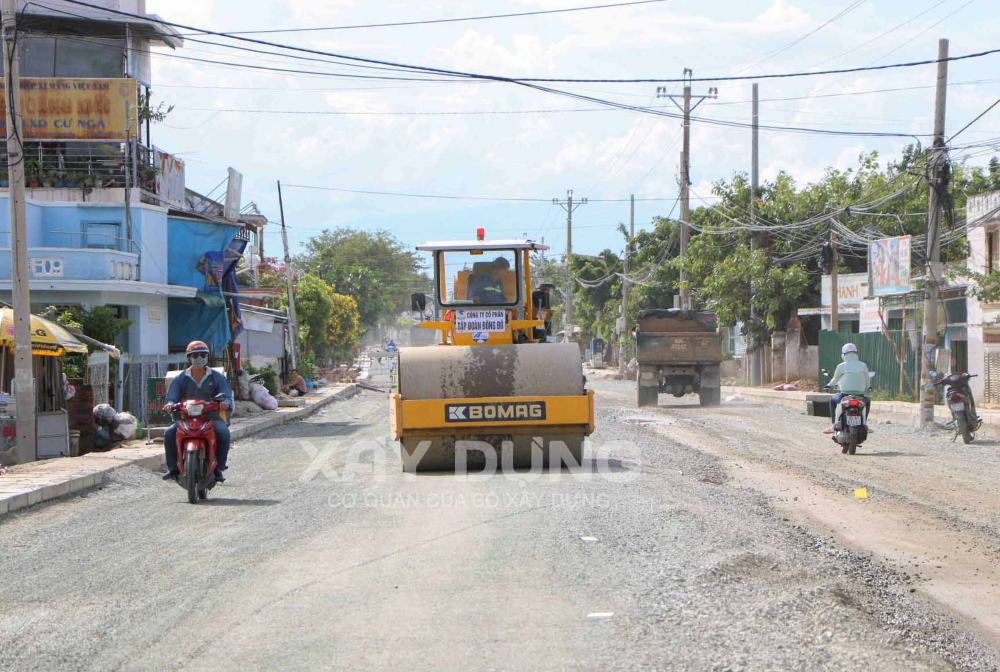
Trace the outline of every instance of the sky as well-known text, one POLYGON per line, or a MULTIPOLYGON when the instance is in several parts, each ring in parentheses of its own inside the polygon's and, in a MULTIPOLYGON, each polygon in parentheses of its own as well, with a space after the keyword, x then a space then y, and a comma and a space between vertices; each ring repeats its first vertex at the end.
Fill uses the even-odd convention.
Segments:
MULTIPOLYGON (((562 253, 566 243, 566 212, 550 199, 589 198, 574 214, 573 253, 592 254, 624 246, 616 225, 629 222, 629 195, 636 194, 636 229, 648 228, 653 217, 674 214, 681 146, 680 120, 621 110, 590 111, 599 106, 505 82, 398 82, 270 72, 181 60, 170 55, 294 69, 366 74, 370 71, 229 50, 188 40, 179 51, 158 49, 153 64, 153 99, 176 106, 166 121, 153 127, 154 144, 185 159, 187 186, 205 194, 222 182, 230 165, 244 174, 243 203, 254 201, 273 222, 280 219, 276 183, 280 179, 293 254, 311 235, 340 226, 390 231, 409 247, 430 240, 471 238, 481 226, 491 238, 529 236, 562 253), (333 189, 540 200, 530 202, 417 198, 338 192, 333 189)), ((951 56, 997 48, 1000 20, 993 0, 671 0, 651 4, 528 17, 414 26, 255 35, 261 39, 353 56, 510 77, 610 78, 678 78, 687 67, 698 77, 759 75, 878 65, 936 58, 938 38, 949 38, 951 56)), ((933 130, 935 65, 903 69, 759 81, 761 125, 929 135, 933 130)), ((396 2, 392 0, 148 0, 147 11, 173 22, 224 32, 322 27, 475 16, 605 4, 612 0, 529 0, 396 2)), ((760 131, 760 176, 769 181, 784 170, 801 185, 821 179, 827 169, 856 167, 860 153, 877 150, 883 159, 894 158, 912 138, 833 137, 760 131)), ((751 130, 694 122, 691 131, 692 208, 711 201, 712 182, 751 170, 751 130)), ((999 55, 950 63, 946 130, 954 133, 1000 97, 999 55)), ((719 97, 702 102, 693 116, 750 122, 751 81, 693 84, 696 97, 716 85, 719 97)), ((675 110, 670 100, 656 98, 656 84, 578 83, 551 86, 629 104, 675 110)), ((1000 106, 963 134, 968 141, 1000 136, 1000 106)), ((280 256, 280 229, 270 225, 264 242, 268 256, 280 256)), ((680 84, 666 84, 669 93, 681 93, 680 84)))

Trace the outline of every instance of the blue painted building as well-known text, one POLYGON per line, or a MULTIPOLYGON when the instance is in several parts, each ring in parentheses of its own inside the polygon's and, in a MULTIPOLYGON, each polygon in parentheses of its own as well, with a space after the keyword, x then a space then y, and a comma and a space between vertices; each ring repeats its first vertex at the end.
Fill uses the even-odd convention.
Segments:
MULTIPOLYGON (((29 189, 27 209, 29 272, 33 313, 51 305, 112 306, 133 323, 118 345, 135 354, 161 354, 169 351, 169 317, 175 307, 209 303, 213 320, 217 320, 222 304, 204 295, 205 280, 196 267, 205 252, 223 250, 242 229, 240 225, 139 202, 131 203, 127 219, 125 204, 33 200, 29 189)), ((9 211, 7 195, 0 191, 0 300, 10 301, 11 273, 9 211)), ((225 341, 228 335, 217 334, 215 341, 225 341)))
MULTIPOLYGON (((248 235, 240 222, 238 196, 229 219, 222 216, 224 207, 186 190, 183 162, 153 147, 150 136, 156 126, 133 119, 132 141, 42 138, 25 143, 25 166, 29 174, 26 195, 26 217, 32 311, 37 312, 49 306, 111 306, 133 323, 117 345, 132 354, 164 354, 193 338, 211 339, 220 351, 229 338, 229 325, 219 288, 206 292, 205 276, 197 268, 203 254, 222 251, 237 235, 248 235)), ((118 0, 116 7, 147 18, 127 17, 95 7, 71 6, 73 10, 17 0, 19 19, 28 29, 19 42, 22 77, 99 78, 109 81, 134 80, 139 91, 149 95, 151 46, 178 48, 184 43, 177 31, 146 14, 143 0, 118 0), (89 34, 94 40, 78 39, 89 34)), ((0 300, 11 302, 11 276, 9 200, 5 173, 0 178, 0 300)), ((6 166, 5 147, 0 164, 6 166)))

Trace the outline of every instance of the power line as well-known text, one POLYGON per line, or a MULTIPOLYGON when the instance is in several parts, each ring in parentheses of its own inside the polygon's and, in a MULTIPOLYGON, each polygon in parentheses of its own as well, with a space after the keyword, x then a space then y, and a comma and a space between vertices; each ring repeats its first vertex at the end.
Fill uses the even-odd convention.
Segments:
MULTIPOLYGON (((972 4, 975 0, 968 0, 966 3, 911 38, 905 41, 893 49, 869 62, 865 67, 870 67, 874 64, 886 58, 919 38, 931 30, 972 4)), ((831 87, 846 78, 841 78, 820 88, 820 91, 831 87)))
POLYGON ((948 139, 947 143, 949 143, 956 137, 981 119, 998 105, 1000 105, 1000 99, 998 99, 972 120, 955 133, 948 139))
POLYGON ((501 19, 556 14, 602 9, 625 7, 665 2, 668 0, 642 0, 637 1, 549 10, 545 10, 515 13, 488 15, 442 19, 421 20, 404 22, 348 25, 290 29, 277 29, 242 31, 229 31, 226 35, 240 35, 315 32, 392 27, 400 27, 501 19))
MULTIPOLYGON (((221 113, 327 116, 442 116, 497 115, 558 113, 571 112, 625 111, 683 120, 683 114, 665 111, 662 106, 654 107, 644 107, 562 92, 544 87, 537 87, 541 90, 601 105, 603 108, 579 108, 512 111, 382 111, 304 110, 268 110, 248 108, 174 108, 179 110, 221 113)), ((855 131, 794 126, 758 125, 759 130, 781 133, 858 137, 914 138, 930 137, 925 133, 870 131, 855 131)), ((734 128, 746 128, 752 125, 745 122, 722 118, 702 117, 690 117, 691 122, 734 128)))
POLYGON ((904 27, 943 4, 949 0, 940 0, 933 5, 907 20, 884 32, 871 39, 829 59, 823 61, 812 67, 819 67, 833 61, 837 60, 881 39, 904 27))
MULTIPOLYGON (((810 72, 803 71, 777 74, 698 78, 694 79, 676 78, 607 79, 509 77, 423 66, 361 57, 278 43, 205 29, 159 19, 160 24, 224 38, 298 52, 330 57, 365 64, 385 66, 415 73, 419 72, 453 77, 479 79, 525 85, 537 83, 655 83, 712 82, 809 77, 914 67, 939 63, 939 59, 916 61, 878 66, 871 66, 810 72)), ((147 20, 148 17, 120 10, 98 7, 81 0, 62 0, 67 3, 99 9, 103 12, 147 20)), ((1000 53, 1000 48, 940 59, 942 62, 959 61, 1000 53)), ((540 87, 533 87, 553 93, 567 93, 540 87)))
MULTIPOLYGON (((500 197, 457 195, 426 194, 407 192, 399 192, 351 189, 311 185, 291 184, 283 184, 283 187, 290 189, 295 188, 311 190, 328 191, 368 195, 403 197, 449 200, 465 200, 511 202, 537 202, 552 203, 552 198, 500 197)), ((605 202, 610 203, 627 202, 631 199, 623 198, 621 199, 588 199, 588 202, 605 202)), ((637 198, 636 201, 659 202, 669 202, 677 199, 672 198, 637 198)))
POLYGON ((816 28, 782 47, 772 52, 761 59, 736 71, 737 74, 745 71, 753 67, 758 66, 797 45, 855 9, 868 0, 855 0, 854 2, 833 17, 826 21, 816 28))

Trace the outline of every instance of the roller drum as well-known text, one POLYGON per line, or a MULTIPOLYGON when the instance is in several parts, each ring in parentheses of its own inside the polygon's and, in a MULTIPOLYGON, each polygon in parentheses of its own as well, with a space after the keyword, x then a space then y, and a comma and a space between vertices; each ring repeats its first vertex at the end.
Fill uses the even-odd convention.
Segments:
POLYGON ((581 352, 574 343, 541 343, 537 344, 462 346, 444 346, 401 348, 398 354, 399 389, 403 399, 461 399, 493 397, 567 396, 585 394, 581 352))

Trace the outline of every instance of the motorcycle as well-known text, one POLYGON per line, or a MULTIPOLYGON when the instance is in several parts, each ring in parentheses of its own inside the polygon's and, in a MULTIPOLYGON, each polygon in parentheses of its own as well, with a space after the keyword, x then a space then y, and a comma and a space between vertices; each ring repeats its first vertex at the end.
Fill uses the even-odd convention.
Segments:
MULTIPOLYGON (((961 434, 965 444, 970 444, 975 438, 975 432, 982 426, 982 420, 976 413, 974 396, 969 385, 969 380, 977 374, 959 373, 951 373, 932 384, 936 387, 944 385, 946 388, 944 396, 955 422, 956 438, 961 434)), ((936 378, 938 374, 930 371, 930 376, 936 378)))
POLYGON ((189 503, 194 504, 207 498, 209 490, 216 485, 215 470, 217 466, 217 445, 213 420, 209 415, 221 410, 220 403, 226 399, 225 395, 219 394, 210 402, 199 400, 189 400, 176 404, 168 405, 167 409, 177 421, 176 445, 177 449, 177 464, 180 474, 177 479, 178 484, 187 491, 189 503))
MULTIPOLYGON (((831 438, 842 447, 842 454, 855 455, 857 449, 868 437, 869 431, 866 421, 866 405, 864 395, 852 394, 844 394, 838 406, 839 413, 832 419, 835 427, 839 426, 831 438)), ((825 390, 833 392, 839 391, 829 386, 824 386, 825 390)), ((829 377, 831 372, 823 370, 823 374, 829 377)), ((869 372, 869 377, 874 378, 875 372, 869 372)))

